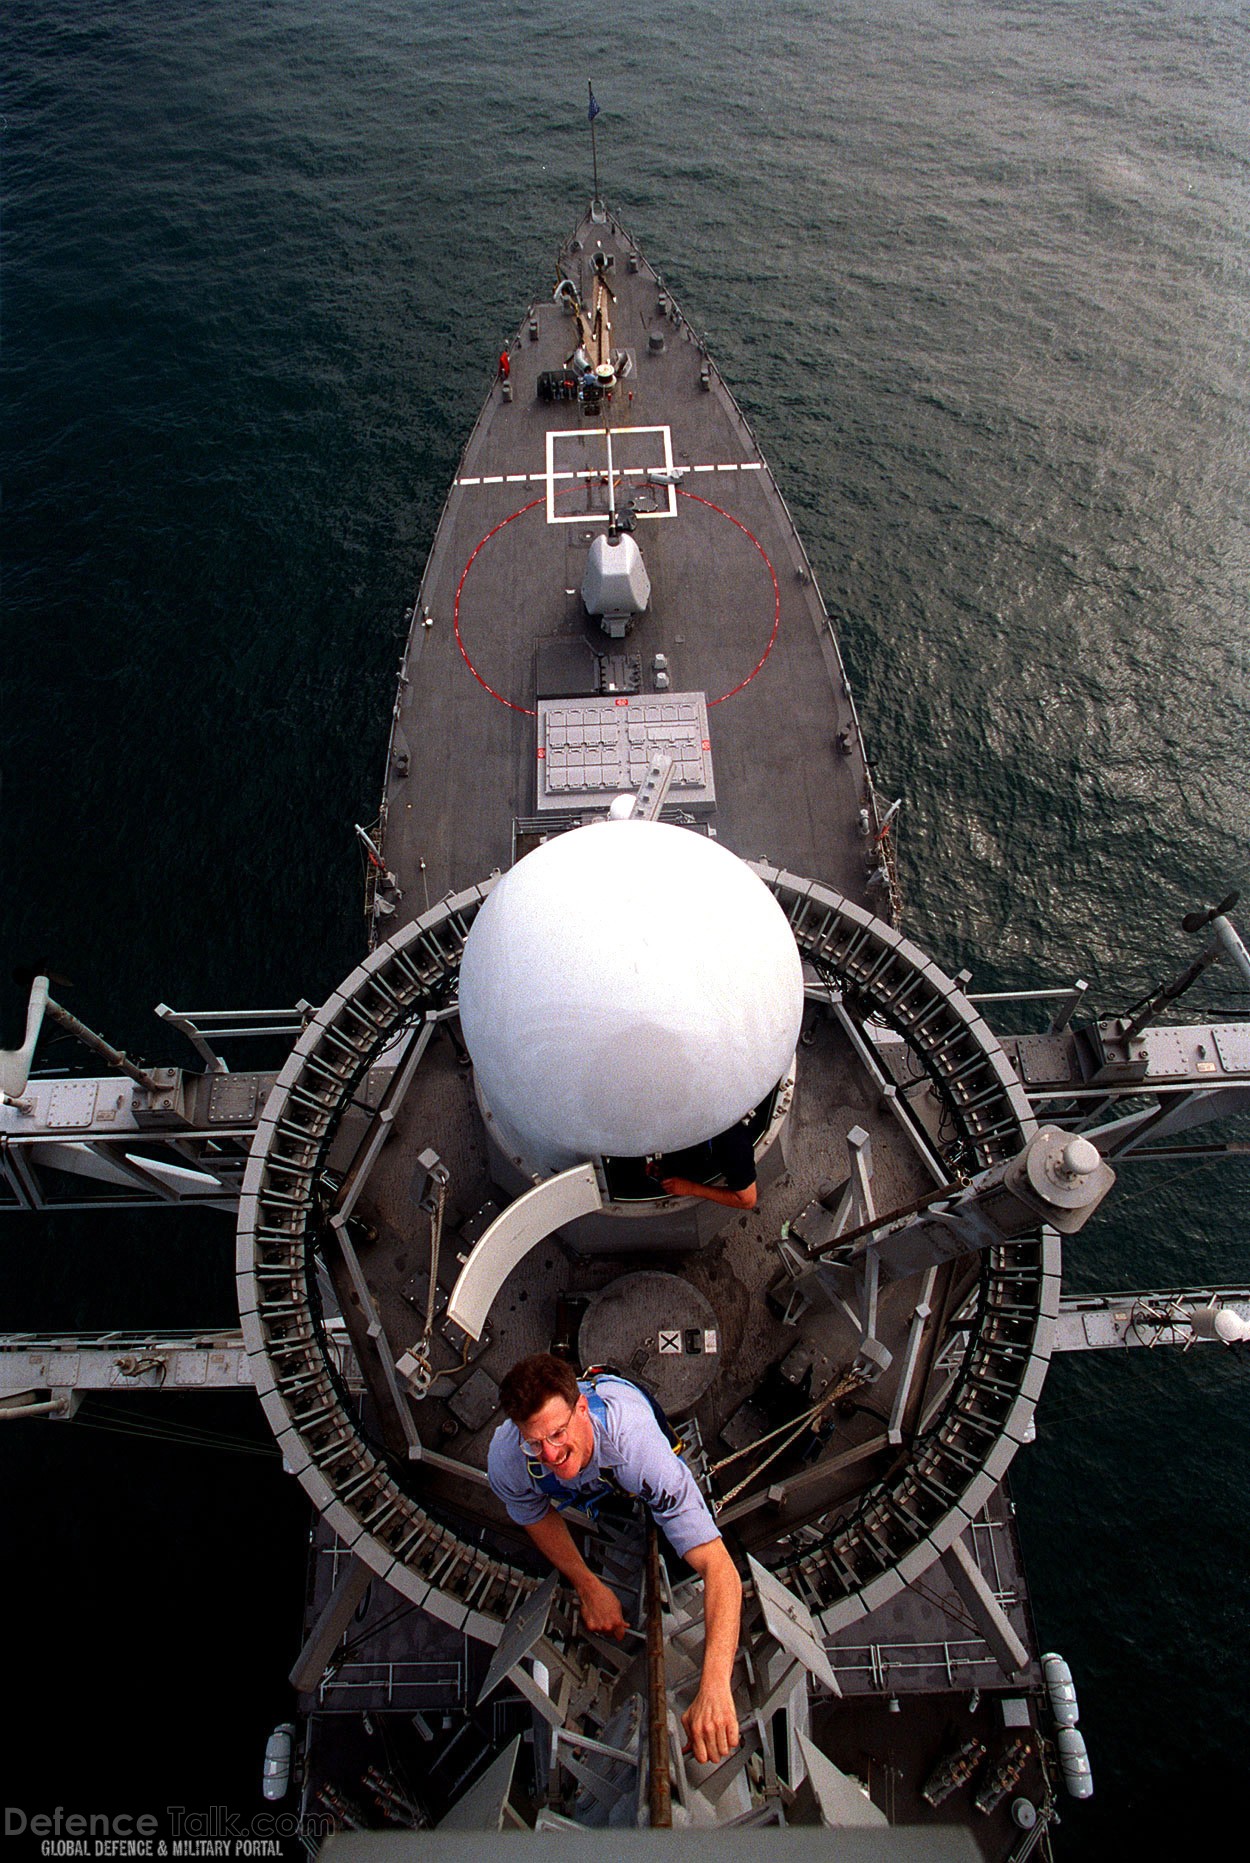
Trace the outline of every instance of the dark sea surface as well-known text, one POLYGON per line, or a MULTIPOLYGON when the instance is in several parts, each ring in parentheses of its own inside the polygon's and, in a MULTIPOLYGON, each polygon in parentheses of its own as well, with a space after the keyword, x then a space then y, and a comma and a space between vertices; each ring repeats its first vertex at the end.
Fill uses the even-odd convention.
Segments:
MULTIPOLYGON (((880 786, 898 796, 908 929, 951 972, 967 964, 979 989, 1090 978, 1100 1007, 1116 1011, 1193 955, 1179 916, 1250 877, 1250 373, 1250 22, 1243 4, 1050 0, 634 5, 336 0, 9 0, 3 13, 4 795, 0 958, 72 977, 71 1007, 121 1044, 173 1059, 150 1009, 320 1001, 363 951, 360 863, 351 825, 375 815, 403 622, 455 463, 499 354, 590 193, 584 81, 595 75, 602 188, 709 341, 789 499, 838 625, 880 786)), ((297 1643, 305 1514, 251 1399, 171 1400, 141 1416, 226 1437, 226 1447, 111 1433, 119 1418, 3 1428, 10 1718, 5 1802, 38 1809, 258 1808, 259 1763, 297 1643)), ((1201 1857, 1244 1798, 1248 1763, 1250 1361, 1209 1349, 1058 1360, 1013 1476, 1041 1640, 1073 1663, 1097 1796, 1063 1811, 1060 1858, 1114 1858, 1179 1829, 1201 1857)), ((4 1219, 0 1279, 7 1328, 229 1324, 234 1315, 230 1221, 209 1214, 4 1219)), ((1115 1201, 1068 1250, 1069 1289, 1173 1285, 1247 1274, 1245 1163, 1174 1173, 1128 1164, 1115 1201)), ((1190 1006, 1238 1004, 1230 972, 1190 1006)), ((6 1041, 16 1036, 21 993, 6 985, 6 1041)))

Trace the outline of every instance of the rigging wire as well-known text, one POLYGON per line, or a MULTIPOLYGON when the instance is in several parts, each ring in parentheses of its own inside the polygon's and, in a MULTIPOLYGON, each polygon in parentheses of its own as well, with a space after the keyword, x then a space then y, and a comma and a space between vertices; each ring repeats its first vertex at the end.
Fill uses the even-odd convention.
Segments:
MULTIPOLYGON (((1118 1404, 1123 1409, 1123 1395, 1111 1392, 1098 1401, 1077 1400, 1061 1409, 1043 1410, 1040 1400, 1037 1407, 1038 1427, 1055 1425, 1067 1427, 1089 1418, 1114 1411, 1118 1404)), ((1250 1377, 1250 1355, 1234 1346, 1225 1348, 1225 1353, 1241 1363, 1242 1377, 1250 1377)), ((1181 1352, 1186 1348, 1173 1344, 1164 1349, 1181 1352)), ((1206 1348, 1208 1358, 1214 1356, 1211 1347, 1206 1348)), ((1072 1358, 1080 1358, 1087 1355, 1074 1352, 1072 1358)), ((1138 1347, 1137 1351, 1150 1349, 1138 1347)))
POLYGON ((984 1636, 980 1628, 966 1612, 959 1600, 952 1598, 943 1598, 932 1591, 918 1579, 912 1581, 910 1588, 916 1592, 927 1602, 951 1621, 970 1631, 980 1641, 985 1641, 984 1636))
POLYGON ((89 1408, 84 1406, 72 1420, 78 1425, 162 1441, 260 1457, 269 1460, 281 1459, 277 1447, 221 1432, 209 1431, 193 1425, 181 1425, 165 1420, 142 1419, 97 1403, 89 1408))
POLYGON ((406 1602, 397 1605, 375 1622, 344 1642, 336 1652, 332 1666, 336 1671, 342 1667, 343 1663, 361 1650, 382 1632, 413 1613, 416 1607, 406 1602))
MULTIPOLYGON (((167 1417, 141 1417, 142 1423, 158 1431, 164 1430, 174 1434, 234 1445, 241 1445, 258 1448, 267 1453, 276 1452, 276 1445, 268 1438, 256 1439, 236 1434, 227 1430, 212 1428, 192 1423, 183 1423, 167 1417)), ((114 1408, 97 1396, 91 1407, 91 1414, 130 1421, 136 1414, 127 1408, 114 1408)))
POLYGON ((1164 1187, 1157 1184, 1145 1185, 1122 1195, 1117 1194, 1113 1205, 1109 1206, 1109 1214, 1114 1215, 1126 1205, 1146 1195, 1158 1198, 1162 1188, 1171 1191, 1200 1173, 1217 1165, 1226 1166, 1230 1157, 1248 1155, 1232 1153, 1209 1157, 1177 1177, 1170 1177, 1164 1187))
POLYGON ((194 1437, 181 1438, 118 1422, 112 1422, 79 1416, 75 1421, 80 1428, 143 1438, 152 1441, 189 1448, 193 1447, 214 1450, 218 1452, 264 1456, 268 1460, 273 1459, 266 1451, 239 1444, 198 1439, 194 1437))
POLYGON ((185 1447, 196 1447, 227 1453, 252 1456, 271 1461, 280 1459, 276 1452, 240 1439, 215 1438, 206 1434, 158 1429, 114 1419, 96 1419, 89 1416, 76 1419, 86 1427, 145 1438, 150 1441, 185 1447))

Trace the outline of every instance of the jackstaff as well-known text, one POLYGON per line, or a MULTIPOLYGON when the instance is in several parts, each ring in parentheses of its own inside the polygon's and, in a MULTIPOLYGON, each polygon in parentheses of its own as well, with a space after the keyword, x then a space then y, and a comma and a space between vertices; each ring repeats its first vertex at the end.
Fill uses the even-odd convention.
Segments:
POLYGON ((599 192, 597 166, 597 150, 595 126, 595 119, 601 110, 593 92, 593 82, 588 80, 588 120, 591 132, 593 177, 593 196, 595 203, 599 202, 599 192))

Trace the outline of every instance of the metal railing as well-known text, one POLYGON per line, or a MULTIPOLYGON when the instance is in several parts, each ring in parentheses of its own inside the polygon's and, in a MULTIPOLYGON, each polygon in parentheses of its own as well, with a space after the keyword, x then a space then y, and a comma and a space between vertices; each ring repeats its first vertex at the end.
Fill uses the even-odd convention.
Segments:
POLYGON ((313 1011, 313 1005, 302 998, 294 1007, 279 1009, 178 1011, 163 1003, 156 1005, 154 1014, 183 1034, 205 1064, 205 1071, 211 1074, 230 1071, 212 1044, 213 1040, 277 1038, 292 1039, 300 1033, 313 1011))
POLYGON ((976 1638, 914 1642, 854 1644, 829 1646, 828 1654, 841 1683, 864 1678, 871 1690, 885 1694, 900 1686, 906 1692, 910 1682, 914 1692, 922 1692, 915 1684, 922 1678, 931 1677, 934 1690, 975 1685, 976 1680, 1002 1679, 1000 1665, 983 1640, 976 1638))
MULTIPOLYGON (((458 1659, 427 1660, 365 1661, 347 1662, 327 1673, 317 1688, 319 1706, 334 1705, 335 1696, 381 1695, 381 1706, 415 1709, 425 1707, 460 1709, 464 1704, 464 1667, 458 1659)), ((344 1709, 360 1704, 355 1700, 343 1703, 344 1709)))

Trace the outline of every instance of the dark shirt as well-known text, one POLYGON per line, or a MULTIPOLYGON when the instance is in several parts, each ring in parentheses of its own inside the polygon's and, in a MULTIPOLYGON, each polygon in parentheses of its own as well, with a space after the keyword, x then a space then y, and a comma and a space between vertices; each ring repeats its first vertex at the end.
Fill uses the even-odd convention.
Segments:
POLYGON ((683 1177, 697 1183, 707 1183, 719 1176, 724 1176, 726 1188, 732 1192, 742 1192, 757 1181, 752 1140, 747 1126, 740 1121, 729 1129, 698 1145, 665 1155, 657 1168, 661 1177, 683 1177))

